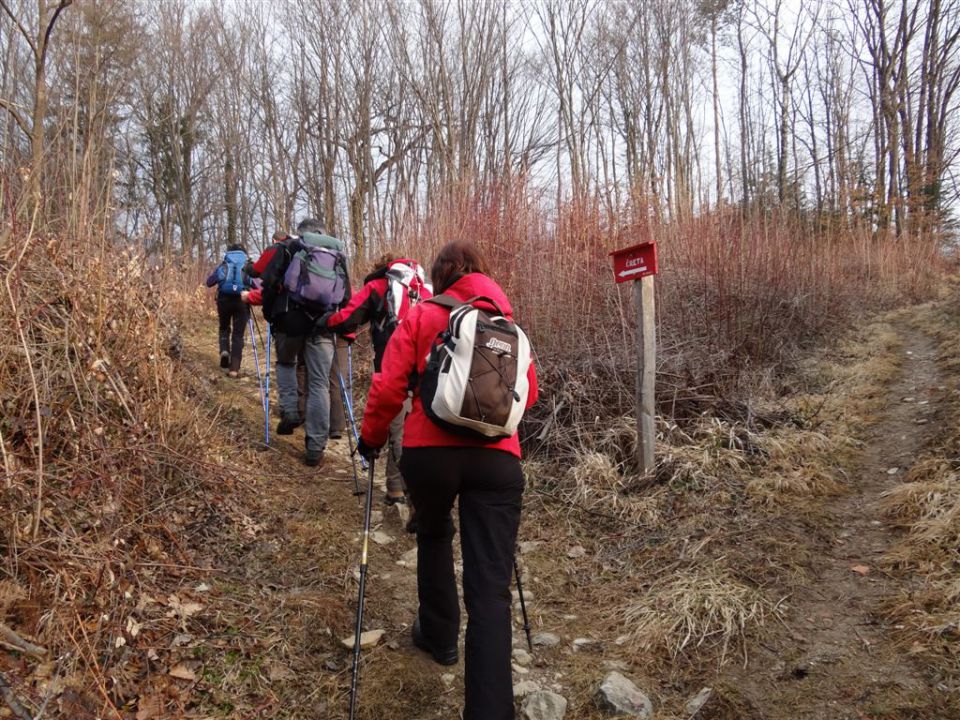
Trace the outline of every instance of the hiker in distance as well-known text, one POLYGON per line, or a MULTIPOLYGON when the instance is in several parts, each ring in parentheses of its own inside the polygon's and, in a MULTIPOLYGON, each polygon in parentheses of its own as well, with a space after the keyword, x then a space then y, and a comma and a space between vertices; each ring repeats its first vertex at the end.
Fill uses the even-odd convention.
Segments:
MULTIPOLYGON (((339 439, 346 425, 346 416, 339 390, 336 385, 338 368, 346 364, 345 357, 346 353, 342 342, 338 343, 331 370, 329 398, 330 398, 330 421, 328 434, 330 439, 339 439)), ((272 243, 261 254, 249 271, 252 278, 261 278, 278 249, 287 247, 294 237, 281 230, 276 230, 272 237, 272 243)), ((276 298, 276 293, 271 294, 265 299, 262 290, 253 287, 249 292, 241 293, 243 301, 253 306, 262 305, 265 320, 270 323, 273 315, 272 308, 273 302, 276 298)), ((301 350, 297 360, 298 415, 305 416, 307 394, 305 361, 301 350)), ((279 434, 291 434, 294 430, 290 430, 279 434)))
MULTIPOLYGON (((385 255, 376 264, 371 272, 365 277, 363 287, 352 296, 350 302, 327 320, 327 327, 339 335, 349 338, 365 323, 370 323, 374 354, 373 363, 374 373, 380 373, 385 348, 397 327, 416 304, 432 296, 431 288, 425 281, 423 269, 413 260, 385 255)), ((389 447, 386 460, 386 492, 385 503, 390 506, 406 503, 406 491, 399 468, 402 445, 404 419, 410 408, 410 401, 408 397, 389 427, 389 447)))
POLYGON ((510 585, 524 484, 516 426, 524 410, 538 398, 537 380, 527 339, 512 322, 512 308, 502 289, 488 275, 480 252, 469 242, 451 242, 440 250, 430 272, 437 296, 413 307, 393 334, 382 359, 381 372, 374 375, 363 419, 359 452, 366 457, 375 457, 388 438, 390 425, 406 399, 411 376, 419 379, 405 424, 400 468, 417 515, 418 562, 417 567, 419 610, 412 628, 413 643, 443 666, 458 662, 459 605, 452 546, 454 531, 451 511, 458 497, 462 555, 464 601, 468 616, 465 645, 465 720, 513 720, 514 714, 511 659, 512 641, 510 585), (456 408, 443 404, 444 389, 463 391, 469 384, 470 401, 456 408), (476 405, 483 412, 471 414, 476 405))
POLYGON ((259 298, 251 293, 245 296, 246 301, 262 300, 265 317, 272 327, 277 351, 276 375, 281 413, 277 434, 290 435, 297 426, 304 425, 305 435, 304 463, 314 468, 322 465, 330 427, 330 405, 329 388, 331 367, 334 354, 334 336, 325 327, 326 318, 350 300, 350 287, 343 241, 326 234, 323 222, 309 217, 297 226, 297 236, 275 243, 260 272, 262 288, 259 298), (298 407, 297 357, 302 353, 306 367, 306 395, 305 412, 302 416, 298 407))
POLYGON ((218 286, 216 300, 219 323, 219 341, 220 367, 228 370, 228 377, 237 378, 241 366, 245 332, 249 317, 249 309, 241 298, 242 293, 250 288, 250 278, 247 273, 248 257, 242 245, 233 244, 228 247, 221 263, 210 273, 206 280, 206 287, 218 286))

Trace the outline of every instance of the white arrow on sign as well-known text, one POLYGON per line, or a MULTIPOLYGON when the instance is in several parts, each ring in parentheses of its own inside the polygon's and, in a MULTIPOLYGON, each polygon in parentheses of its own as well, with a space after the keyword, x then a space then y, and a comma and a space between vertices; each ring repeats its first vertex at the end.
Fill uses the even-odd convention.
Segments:
POLYGON ((647 271, 647 269, 644 265, 644 267, 640 267, 622 271, 618 273, 618 277, 628 277, 637 274, 642 273, 647 271))

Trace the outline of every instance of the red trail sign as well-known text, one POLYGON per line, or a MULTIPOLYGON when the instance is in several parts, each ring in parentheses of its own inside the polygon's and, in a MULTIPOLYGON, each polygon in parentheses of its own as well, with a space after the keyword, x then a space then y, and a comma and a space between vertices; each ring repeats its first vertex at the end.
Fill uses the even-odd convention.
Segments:
POLYGON ((613 265, 615 281, 619 283, 640 279, 647 276, 657 274, 658 266, 656 246, 655 242, 646 242, 610 253, 613 259, 613 265))

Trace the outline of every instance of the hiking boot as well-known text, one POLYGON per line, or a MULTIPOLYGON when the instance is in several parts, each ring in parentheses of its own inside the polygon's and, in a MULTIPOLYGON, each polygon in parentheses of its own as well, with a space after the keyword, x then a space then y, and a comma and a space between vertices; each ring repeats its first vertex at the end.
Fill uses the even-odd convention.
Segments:
POLYGON ((458 649, 456 646, 442 650, 432 647, 423 636, 420 625, 419 616, 414 621, 411 631, 412 640, 414 645, 418 648, 430 654, 438 664, 447 666, 456 664, 459 658, 458 653, 458 649))
POLYGON ((220 353, 220 368, 224 369, 228 368, 230 363, 230 356, 228 352, 224 351, 220 353))
POLYGON ((329 439, 333 440, 337 440, 342 438, 342 431, 338 430, 333 430, 329 432, 329 439))
POLYGON ((397 505, 407 505, 407 500, 405 495, 395 496, 386 495, 384 498, 384 504, 389 507, 397 505))
POLYGON ((303 420, 301 417, 282 414, 276 430, 278 435, 289 435, 293 434, 294 429, 303 424, 303 420))
POLYGON ((321 467, 324 460, 324 451, 316 451, 306 450, 303 459, 304 464, 310 467, 321 467))

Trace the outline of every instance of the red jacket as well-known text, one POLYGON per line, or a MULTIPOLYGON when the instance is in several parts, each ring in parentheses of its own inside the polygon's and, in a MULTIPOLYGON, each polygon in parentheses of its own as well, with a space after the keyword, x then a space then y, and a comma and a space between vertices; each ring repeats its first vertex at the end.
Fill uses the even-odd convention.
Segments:
MULTIPOLYGON (((363 324, 370 322, 374 353, 374 372, 380 372, 385 348, 399 321, 403 321, 412 305, 408 293, 402 293, 399 306, 396 311, 396 318, 391 318, 387 297, 389 290, 389 281, 386 275, 387 270, 397 265, 404 265, 408 268, 416 268, 416 263, 406 259, 399 259, 367 276, 361 289, 350 297, 350 301, 346 306, 327 320, 327 328, 348 338, 363 324)), ((408 287, 423 300, 433 297, 431 291, 418 275, 414 274, 408 287)), ((398 281, 396 287, 403 288, 398 281)))
MULTIPOLYGON (((275 243, 263 251, 252 267, 252 276, 259 279, 265 271, 277 250, 280 244, 275 243)), ((247 302, 251 305, 262 305, 263 300, 262 296, 263 292, 262 288, 252 288, 249 292, 247 302)))
MULTIPOLYGON (((399 412, 406 397, 411 374, 415 371, 420 375, 424 371, 427 357, 439 334, 447 327, 449 309, 432 303, 419 303, 410 311, 394 333, 388 345, 383 359, 381 372, 374 374, 362 424, 361 436, 368 445, 378 447, 386 443, 391 421, 399 412)), ((494 442, 459 434, 442 428, 429 419, 422 407, 419 394, 415 391, 412 411, 405 420, 403 442, 403 447, 430 447, 445 446, 486 447, 509 452, 517 457, 521 456, 518 434, 494 442)), ((463 276, 444 292, 464 302, 475 296, 485 296, 494 300, 506 317, 512 318, 512 309, 502 289, 492 279, 482 274, 474 273, 463 276)), ((527 408, 538 398, 538 385, 534 366, 532 362, 528 370, 529 390, 527 408)))

